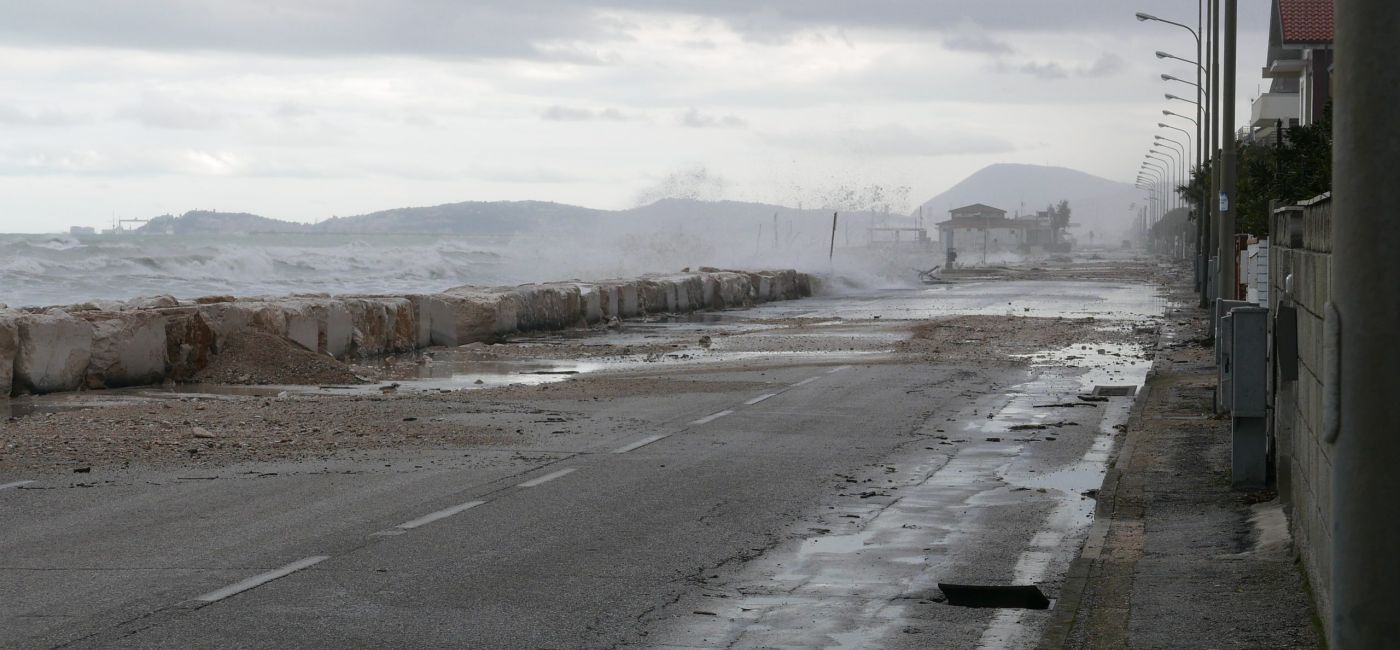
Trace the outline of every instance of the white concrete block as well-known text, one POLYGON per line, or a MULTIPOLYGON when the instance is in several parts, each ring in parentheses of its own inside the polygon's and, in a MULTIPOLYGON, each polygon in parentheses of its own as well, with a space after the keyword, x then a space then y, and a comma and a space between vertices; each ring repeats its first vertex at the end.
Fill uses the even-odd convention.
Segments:
POLYGON ((92 329, 91 353, 85 379, 86 387, 95 389, 157 384, 164 380, 166 371, 167 343, 166 335, 167 319, 157 310, 138 310, 122 312, 103 312, 85 317, 92 329))
POLYGON ((14 366, 15 389, 23 392, 44 393, 76 390, 82 386, 91 357, 93 330, 89 324, 62 311, 53 311, 43 314, 24 314, 18 318, 18 345, 14 366))
POLYGON ((16 321, 20 313, 12 310, 0 309, 0 399, 8 398, 12 393, 14 373, 14 363, 18 348, 18 325, 16 321))

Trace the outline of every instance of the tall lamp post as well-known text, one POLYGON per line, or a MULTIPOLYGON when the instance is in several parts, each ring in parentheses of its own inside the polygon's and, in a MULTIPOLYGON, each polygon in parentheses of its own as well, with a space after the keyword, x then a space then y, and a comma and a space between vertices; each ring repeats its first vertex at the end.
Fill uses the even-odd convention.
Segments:
POLYGON ((1218 298, 1224 300, 1237 299, 1238 286, 1235 267, 1234 238, 1238 205, 1235 197, 1236 173, 1235 103, 1236 89, 1238 0, 1225 0, 1223 27, 1223 93, 1219 100, 1221 104, 1221 128, 1224 139, 1221 143, 1220 188, 1218 206, 1219 218, 1217 222, 1218 252, 1218 298))
POLYGON ((1400 264, 1394 220, 1396 191, 1400 186, 1400 127, 1394 116, 1400 72, 1394 64, 1394 36, 1400 29, 1400 6, 1392 0, 1336 0, 1335 9, 1336 30, 1334 151, 1331 298, 1336 310, 1327 316, 1326 330, 1336 324, 1336 371, 1338 428, 1331 454, 1334 461, 1332 494, 1334 543, 1332 550, 1332 638, 1329 645, 1334 648, 1372 648, 1392 646, 1400 635, 1400 596, 1395 589, 1400 571, 1393 554, 1400 545, 1400 523, 1391 500, 1396 464, 1400 456, 1400 436, 1395 436, 1395 396, 1400 394, 1400 349, 1390 343, 1400 327, 1400 305, 1392 291, 1400 282, 1400 264))
POLYGON ((1141 188, 1149 191, 1149 213, 1148 220, 1149 226, 1155 221, 1158 210, 1156 191, 1157 183, 1157 177, 1155 172, 1144 165, 1139 169, 1139 182, 1145 186, 1141 188))
MULTIPOLYGON (((1198 92, 1205 93, 1202 74, 1211 74, 1206 66, 1201 64, 1206 59, 1202 38, 1204 12, 1198 3, 1198 24, 1195 30, 1185 24, 1138 11, 1135 16, 1139 22, 1159 22, 1181 28, 1191 34, 1195 42, 1197 54, 1196 67, 1198 92)), ((1207 306, 1206 273, 1207 246, 1202 245, 1197 270, 1197 276, 1201 281, 1198 286, 1200 293, 1200 307, 1207 306)), ((1210 212, 1204 204, 1201 208, 1202 218, 1198 220, 1198 238, 1208 243, 1209 227, 1204 215, 1210 212)), ((1203 146, 1205 142, 1203 122, 1205 114, 1198 101, 1198 117, 1203 118, 1196 124, 1201 133, 1197 141, 1203 146)), ((1158 51, 1157 55, 1161 58, 1178 58, 1170 55, 1162 56, 1165 52, 1158 51)), ((1214 4, 1219 0, 1209 0, 1212 4, 1212 16, 1214 13, 1214 4)), ((1210 156, 1201 156, 1201 163, 1210 156)), ((1207 203, 1213 203, 1208 199, 1211 193, 1207 193, 1207 203)))
POLYGON ((1171 169, 1175 166, 1174 162, 1163 156, 1147 153, 1146 158, 1150 165, 1155 165, 1162 172, 1162 182, 1164 187, 1163 194, 1164 207, 1168 210, 1172 209, 1171 202, 1171 197, 1168 191, 1168 187, 1171 184, 1173 175, 1171 169))

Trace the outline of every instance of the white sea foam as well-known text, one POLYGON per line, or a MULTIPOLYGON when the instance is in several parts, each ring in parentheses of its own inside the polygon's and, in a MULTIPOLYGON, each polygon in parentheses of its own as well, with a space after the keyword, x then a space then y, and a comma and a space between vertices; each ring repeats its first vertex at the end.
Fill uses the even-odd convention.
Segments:
POLYGON ((108 236, 0 235, 0 302, 14 306, 53 305, 167 294, 182 298, 210 295, 283 295, 297 293, 428 293, 468 284, 489 286, 570 279, 599 279, 711 266, 733 268, 793 268, 840 277, 830 287, 887 287, 911 284, 916 276, 912 269, 932 267, 934 260, 895 260, 863 248, 863 241, 843 249, 839 240, 835 263, 828 261, 831 227, 829 221, 790 225, 775 242, 771 228, 753 236, 734 236, 739 226, 714 221, 528 233, 509 238, 448 236, 287 234, 182 236, 108 236))

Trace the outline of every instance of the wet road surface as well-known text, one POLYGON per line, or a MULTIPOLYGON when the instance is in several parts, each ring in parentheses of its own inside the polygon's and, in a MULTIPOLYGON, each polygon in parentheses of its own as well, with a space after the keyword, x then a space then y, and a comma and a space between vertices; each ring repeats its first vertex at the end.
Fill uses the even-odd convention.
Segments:
MULTIPOLYGON (((879 362, 860 354, 793 355, 731 363, 679 363, 652 371, 658 383, 672 376, 716 383, 713 392, 636 394, 608 400, 535 398, 515 409, 460 414, 463 425, 491 421, 544 430, 565 426, 581 435, 559 436, 557 444, 360 453, 332 461, 252 464, 197 471, 126 470, 99 488, 77 488, 70 480, 0 476, 0 640, 5 647, 617 647, 1029 647, 1048 611, 956 608, 943 602, 936 583, 1039 584, 1052 599, 1088 528, 1096 489, 1132 398, 1077 401, 1097 385, 1140 385, 1147 366, 1141 350, 1121 349, 1129 358, 1046 352, 1032 369, 879 362)), ((1133 323, 1160 315, 1163 305, 1149 286, 1128 284, 1000 282, 816 299, 752 311, 766 317, 925 318, 956 313, 1082 315, 1133 323)))

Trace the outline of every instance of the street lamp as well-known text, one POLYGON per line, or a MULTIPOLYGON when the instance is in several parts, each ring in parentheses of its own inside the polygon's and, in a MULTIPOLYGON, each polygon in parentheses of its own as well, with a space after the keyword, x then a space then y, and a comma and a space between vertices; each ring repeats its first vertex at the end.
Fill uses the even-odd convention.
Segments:
POLYGON ((1164 95, 1165 99, 1185 102, 1196 106, 1199 111, 1200 106, 1200 102, 1184 98, 1171 93, 1165 93, 1164 95))
POLYGON ((1165 81, 1174 81, 1195 87, 1201 95, 1206 95, 1205 89, 1199 84, 1169 74, 1163 73, 1159 77, 1165 81))
POLYGON ((1181 206, 1182 198, 1176 189, 1185 182, 1186 153, 1185 149, 1180 147, 1179 143, 1155 134, 1154 149, 1168 154, 1175 166, 1174 171, 1176 175, 1176 185, 1171 188, 1171 194, 1176 200, 1178 207, 1181 206), (1172 143, 1173 146, 1167 146, 1163 141, 1172 143))
MULTIPOLYGON (((1167 110, 1163 110, 1162 113, 1165 116, 1172 116, 1181 118, 1190 121, 1194 124, 1199 125, 1199 123, 1194 119, 1190 117, 1167 110)), ((1161 123, 1158 124, 1161 126, 1161 123)))
POLYGON ((1172 177, 1171 168, 1175 166, 1175 162, 1159 155, 1155 155, 1150 152, 1145 156, 1149 164, 1155 164, 1163 175, 1164 196, 1163 199, 1164 207, 1170 210, 1170 194, 1166 193, 1165 188, 1171 185, 1172 177))
MULTIPOLYGON (((1207 54, 1203 47, 1202 34, 1205 30, 1204 9, 1197 0, 1198 16, 1197 28, 1138 11, 1135 15, 1139 22, 1154 21, 1179 27, 1191 34, 1195 41, 1197 55, 1196 59, 1198 99, 1204 96, 1208 101, 1213 99, 1212 94, 1205 91, 1203 74, 1214 82, 1219 75, 1219 61, 1215 59, 1209 69, 1204 66, 1207 54)), ((1213 106, 1209 111, 1203 102, 1197 102, 1197 120, 1193 120, 1198 130, 1198 165, 1204 167, 1205 161, 1213 156, 1216 138, 1214 134, 1215 112, 1213 106), (1210 154, 1206 149, 1207 133, 1210 133, 1210 154)), ((1203 218, 1199 223, 1198 237, 1201 241, 1201 258, 1198 262, 1198 276, 1204 276, 1206 243, 1209 238, 1206 222, 1203 218)), ((1210 32, 1213 46, 1216 40, 1217 27, 1214 19, 1217 15, 1215 7, 1218 0, 1210 0, 1212 20, 1210 32)), ((1206 307, 1206 296, 1205 285, 1203 281, 1198 283, 1201 297, 1200 307, 1206 307)), ((1180 58, 1158 50, 1156 54, 1159 59, 1180 58)))
MULTIPOLYGON (((1175 130, 1183 133, 1186 138, 1187 144, 1186 148, 1189 149, 1191 141, 1191 134, 1187 131, 1174 126, 1159 123, 1159 127, 1161 127, 1175 130)), ((1180 145, 1181 143, 1172 139, 1161 136, 1153 136, 1159 139, 1174 143, 1180 145)), ((1189 173, 1184 176, 1184 181, 1188 186, 1193 181, 1189 173)))
POLYGON ((1155 54, 1158 59, 1171 59, 1189 63, 1200 68, 1203 73, 1206 68, 1196 61, 1184 58, 1161 51, 1156 51, 1155 54))
POLYGON ((1154 135, 1154 140, 1157 141, 1156 145, 1165 148, 1170 144, 1170 150, 1175 154, 1179 153, 1180 177, 1184 179, 1188 155, 1187 151, 1188 147, 1176 140, 1159 135, 1154 135))
POLYGON ((1143 162, 1144 170, 1148 171, 1154 179, 1154 187, 1159 188, 1155 190, 1158 206, 1158 220, 1171 208, 1167 202, 1168 198, 1165 191, 1165 187, 1169 184, 1169 178, 1167 168, 1158 162, 1149 155, 1143 162))

